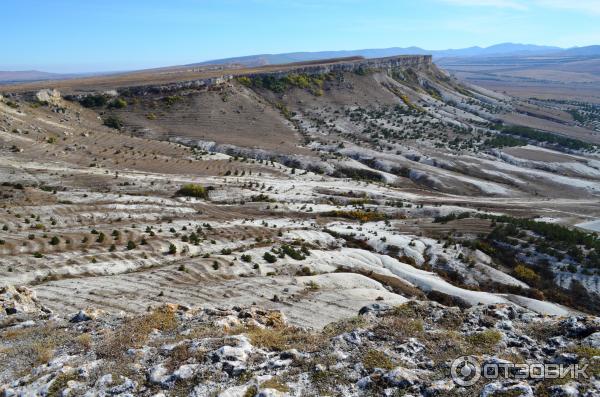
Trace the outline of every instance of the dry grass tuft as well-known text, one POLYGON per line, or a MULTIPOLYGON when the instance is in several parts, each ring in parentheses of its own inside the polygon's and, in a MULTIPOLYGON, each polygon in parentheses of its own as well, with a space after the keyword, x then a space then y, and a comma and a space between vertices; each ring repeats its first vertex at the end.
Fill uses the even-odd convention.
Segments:
POLYGON ((62 391, 68 386, 68 382, 78 379, 75 373, 61 373, 55 377, 52 382, 50 386, 46 395, 48 397, 57 397, 62 396, 62 391))
POLYGON ((246 332, 253 345, 270 350, 279 351, 283 351, 291 349, 297 349, 307 351, 318 351, 324 344, 327 340, 320 334, 305 331, 292 327, 284 327, 282 328, 253 328, 246 330, 246 332))
POLYGON ((140 348, 146 341, 150 333, 155 329, 164 332, 172 331, 177 327, 178 323, 175 312, 172 308, 165 306, 155 310, 148 314, 142 316, 129 319, 126 321, 98 347, 97 354, 101 357, 110 357, 115 358, 120 356, 129 348, 140 348))
POLYGON ((270 379, 262 383, 261 384, 261 388, 263 388, 274 389, 281 392, 286 393, 290 391, 290 389, 286 383, 282 381, 282 379, 276 376, 275 376, 270 379))
POLYGON ((482 353, 490 353, 502 339, 502 334, 500 331, 493 329, 488 329, 481 332, 475 333, 466 337, 466 341, 471 345, 473 352, 482 353))
POLYGON ((372 370, 378 368, 389 370, 394 368, 394 364, 390 358, 384 353, 378 350, 370 349, 364 354, 362 358, 362 362, 365 368, 372 370))
POLYGON ((382 318, 373 328, 375 335, 385 340, 394 339, 403 339, 413 337, 421 337, 424 333, 424 325, 422 320, 418 319, 390 316, 382 318))
POLYGON ((93 345, 93 340, 92 336, 88 333, 83 333, 75 338, 75 342, 83 349, 87 351, 91 349, 93 345))
POLYGON ((357 316, 337 321, 329 324, 324 327, 322 331, 323 335, 330 338, 344 333, 350 332, 356 329, 364 327, 368 324, 367 320, 361 316, 357 316))

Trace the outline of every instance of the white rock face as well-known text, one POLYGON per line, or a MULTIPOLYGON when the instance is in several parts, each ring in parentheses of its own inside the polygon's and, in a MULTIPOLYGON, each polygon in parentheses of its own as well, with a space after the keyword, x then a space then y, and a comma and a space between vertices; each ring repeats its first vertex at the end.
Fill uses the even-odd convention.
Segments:
POLYGON ((0 320, 3 316, 21 313, 35 313, 40 312, 42 308, 37 299, 35 291, 32 290, 24 286, 15 287, 10 285, 4 287, 0 287, 0 320))
POLYGON ((589 346, 593 348, 600 348, 600 332, 596 332, 591 335, 585 338, 582 342, 584 344, 589 346))
POLYGON ((35 94, 35 98, 40 102, 45 102, 54 105, 59 105, 62 100, 61 94, 58 90, 54 89, 44 89, 39 91, 35 94))
POLYGON ((510 393, 511 396, 526 397, 532 397, 534 396, 532 388, 526 383, 504 384, 500 382, 494 382, 496 383, 491 383, 485 386, 481 394, 482 397, 490 397, 496 395, 507 395, 510 393))

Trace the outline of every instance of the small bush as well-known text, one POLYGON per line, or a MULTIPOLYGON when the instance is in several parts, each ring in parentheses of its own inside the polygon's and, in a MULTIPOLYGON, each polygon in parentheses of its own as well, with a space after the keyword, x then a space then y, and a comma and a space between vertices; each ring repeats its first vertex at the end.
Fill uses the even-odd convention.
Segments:
POLYGON ((108 127, 120 130, 123 128, 123 122, 116 116, 112 115, 103 120, 103 124, 108 127))
POLYGON ((198 184, 186 184, 181 187, 176 193, 177 195, 182 196, 193 197, 207 199, 208 197, 208 193, 207 189, 203 186, 198 184))
POLYGON ((301 253, 302 252, 296 250, 292 247, 286 244, 283 244, 281 248, 282 252, 293 259, 298 260, 303 260, 307 258, 301 253))
POLYGON ((102 232, 101 231, 98 235, 96 242, 98 243, 102 243, 104 242, 106 237, 104 233, 102 232))
POLYGON ((115 99, 109 103, 108 107, 111 108, 121 109, 126 107, 128 104, 124 99, 120 98, 117 98, 115 99))
POLYGON ((263 256, 263 259, 269 263, 274 263, 277 261, 277 257, 272 254, 269 252, 265 252, 263 256))
POLYGON ((178 102, 183 100, 182 96, 174 95, 173 96, 169 96, 162 98, 162 100, 167 106, 171 106, 178 102))
POLYGON ((75 338, 76 343, 84 349, 87 350, 91 349, 93 342, 92 336, 88 333, 84 333, 75 338))
POLYGON ((315 291, 320 289, 320 288, 319 284, 314 281, 315 280, 310 280, 309 282, 305 284, 307 290, 315 291))
POLYGON ((79 101, 82 106, 89 108, 96 107, 100 107, 106 105, 108 101, 108 98, 104 95, 99 94, 97 95, 90 95, 85 97, 79 101))
POLYGON ((245 76, 242 76, 237 78, 238 82, 246 86, 251 86, 252 84, 252 80, 249 78, 245 76))
POLYGON ((540 277, 535 271, 523 265, 517 265, 514 270, 515 274, 516 277, 526 282, 531 283, 535 283, 539 281, 540 277))

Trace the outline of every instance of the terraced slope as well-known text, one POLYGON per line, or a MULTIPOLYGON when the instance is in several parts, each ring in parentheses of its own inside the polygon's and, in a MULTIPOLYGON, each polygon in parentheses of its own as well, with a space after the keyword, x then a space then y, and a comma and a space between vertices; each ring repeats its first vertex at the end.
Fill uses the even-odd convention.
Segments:
POLYGON ((149 305, 174 301, 213 307, 252 303, 284 311, 294 324, 318 327, 353 314, 359 306, 382 300, 394 304, 416 297, 466 307, 482 303, 514 303, 541 313, 597 312, 599 285, 596 237, 581 237, 571 226, 600 217, 598 202, 600 167, 593 141, 562 140, 539 130, 511 130, 512 126, 500 124, 500 115, 517 114, 519 102, 507 96, 461 84, 428 62, 402 60, 353 61, 239 72, 235 78, 216 78, 195 87, 188 82, 124 87, 115 80, 116 93, 87 92, 87 83, 69 90, 63 99, 58 93, 9 93, 0 103, 0 137, 1 141, 0 276, 4 284, 30 284, 54 311, 96 306, 110 311, 141 312, 149 305), (540 220, 527 224, 522 218, 540 220))

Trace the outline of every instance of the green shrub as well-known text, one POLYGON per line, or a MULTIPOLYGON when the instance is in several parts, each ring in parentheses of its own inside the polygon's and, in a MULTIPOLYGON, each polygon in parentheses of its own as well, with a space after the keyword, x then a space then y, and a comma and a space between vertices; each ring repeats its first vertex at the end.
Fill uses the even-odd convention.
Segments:
POLYGON ((167 106, 171 106, 178 102, 183 100, 182 96, 174 95, 173 96, 169 96, 162 98, 162 100, 167 106))
POLYGON ((79 101, 82 106, 89 108, 95 107, 99 107, 103 106, 107 104, 108 100, 107 96, 101 94, 97 94, 95 95, 89 95, 85 97, 79 101))
POLYGON ((103 120, 103 124, 108 127, 113 128, 118 130, 122 129, 123 125, 123 122, 116 116, 112 115, 103 120))
POLYGON ((514 271, 516 277, 526 282, 530 283, 534 283, 538 281, 540 277, 535 271, 521 264, 520 264, 515 267, 514 271))
POLYGON ((121 109, 126 107, 128 104, 124 99, 120 98, 117 98, 115 99, 109 103, 108 107, 111 108, 121 109))
POLYGON ((282 252, 289 256, 290 257, 296 260, 303 260, 307 258, 301 253, 302 252, 296 250, 292 247, 286 244, 283 244, 281 248, 282 252))
POLYGON ((269 252, 265 252, 263 256, 263 259, 269 263, 275 263, 277 260, 276 256, 275 256, 269 252))
POLYGON ((245 76, 242 76, 237 78, 238 82, 246 86, 251 86, 252 84, 252 80, 249 78, 245 76))
POLYGON ((186 184, 181 187, 176 193, 178 195, 183 196, 200 198, 207 199, 208 197, 208 193, 207 189, 203 186, 198 184, 186 184))

